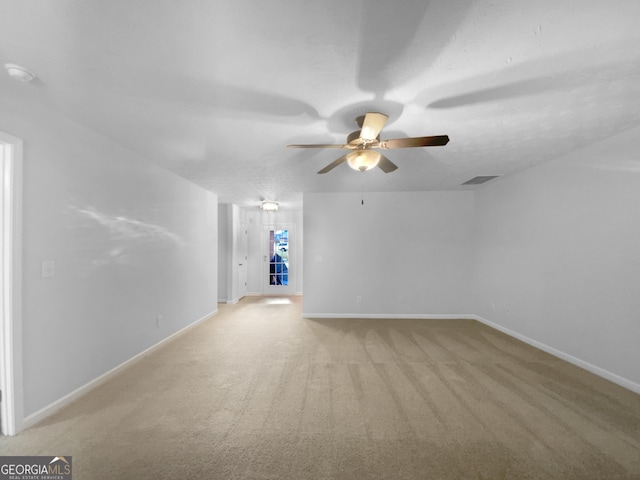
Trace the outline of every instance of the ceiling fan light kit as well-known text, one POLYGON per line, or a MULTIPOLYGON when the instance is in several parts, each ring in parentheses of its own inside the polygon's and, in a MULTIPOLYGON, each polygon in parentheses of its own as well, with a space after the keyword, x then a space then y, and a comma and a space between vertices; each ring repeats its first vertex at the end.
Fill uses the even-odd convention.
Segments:
POLYGON ((422 137, 409 137, 396 139, 380 140, 380 133, 388 119, 387 115, 376 112, 370 112, 356 120, 356 124, 361 124, 361 129, 348 135, 346 144, 310 144, 286 145, 290 148, 334 148, 351 150, 353 151, 340 157, 319 171, 318 174, 324 174, 346 161, 352 169, 363 172, 378 166, 385 174, 394 171, 399 167, 374 149, 387 149, 434 146, 445 146, 449 141, 449 137, 445 135, 422 137))
POLYGON ((362 172, 369 170, 377 166, 381 157, 381 153, 371 150, 357 150, 348 154, 347 155, 347 164, 353 169, 362 172))

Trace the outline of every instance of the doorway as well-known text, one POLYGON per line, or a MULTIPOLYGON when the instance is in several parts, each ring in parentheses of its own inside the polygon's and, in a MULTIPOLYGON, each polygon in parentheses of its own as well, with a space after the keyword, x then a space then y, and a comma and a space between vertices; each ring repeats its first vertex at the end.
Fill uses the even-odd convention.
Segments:
POLYGON ((0 131, 0 170, 2 177, 0 196, 0 225, 1 243, 0 266, 0 426, 1 435, 14 435, 21 429, 22 409, 21 320, 20 316, 21 296, 21 195, 22 140, 0 131))
POLYGON ((295 248, 293 248, 295 237, 294 231, 295 225, 270 225, 264 227, 262 240, 263 250, 263 260, 262 277, 263 293, 267 295, 288 295, 295 293, 295 248))

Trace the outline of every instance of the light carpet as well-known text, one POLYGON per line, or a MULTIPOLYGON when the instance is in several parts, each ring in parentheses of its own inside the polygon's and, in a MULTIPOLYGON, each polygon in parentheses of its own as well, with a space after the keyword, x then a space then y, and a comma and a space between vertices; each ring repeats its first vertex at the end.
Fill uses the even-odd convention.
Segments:
POLYGON ((74 479, 581 479, 640 479, 640 396, 471 320, 303 319, 300 297, 285 298, 249 297, 234 305, 221 305, 219 314, 177 337, 63 410, 17 436, 0 438, 0 455, 73 455, 74 479))

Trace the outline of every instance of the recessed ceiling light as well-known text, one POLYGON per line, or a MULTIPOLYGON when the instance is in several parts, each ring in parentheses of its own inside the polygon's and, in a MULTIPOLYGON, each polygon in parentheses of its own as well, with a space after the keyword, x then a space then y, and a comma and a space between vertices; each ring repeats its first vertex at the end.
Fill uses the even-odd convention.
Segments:
POLYGON ((36 75, 24 67, 12 63, 8 63, 4 65, 9 75, 18 81, 25 82, 29 82, 33 81, 36 77, 36 75))

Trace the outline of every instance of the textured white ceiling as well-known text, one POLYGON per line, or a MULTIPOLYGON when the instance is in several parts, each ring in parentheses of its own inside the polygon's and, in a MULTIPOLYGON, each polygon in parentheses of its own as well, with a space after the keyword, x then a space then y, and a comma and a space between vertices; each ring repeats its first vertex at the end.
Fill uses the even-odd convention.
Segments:
POLYGON ((219 195, 220 201, 249 206, 273 198, 287 208, 299 208, 303 192, 358 191, 405 191, 482 188, 459 186, 476 175, 513 173, 598 141, 640 123, 640 3, 636 0, 491 1, 441 0, 295 0, 0 0, 0 61, 19 63, 35 71, 40 79, 34 85, 19 85, 2 74, 0 95, 25 95, 54 109, 219 195), (386 155, 401 168, 389 175, 377 170, 361 174, 343 165, 324 176, 314 173, 343 153, 338 150, 286 150, 288 143, 342 142, 356 128, 355 117, 368 111, 380 111, 390 116, 381 138, 448 134, 452 141, 445 147, 392 150, 386 155))

